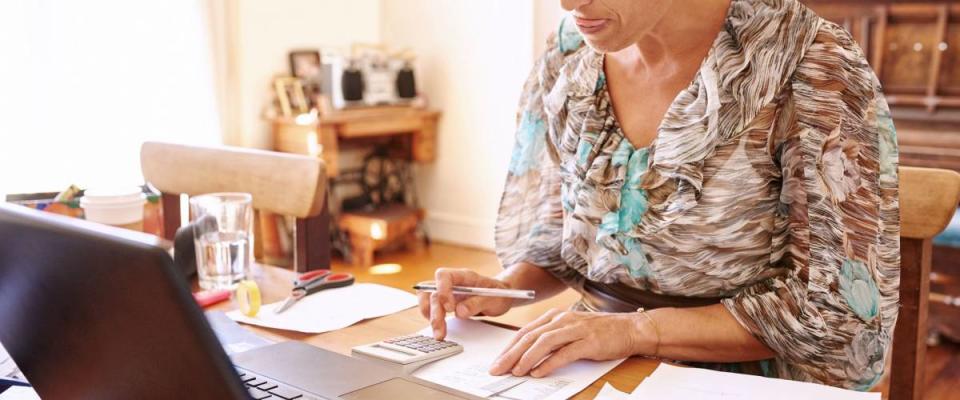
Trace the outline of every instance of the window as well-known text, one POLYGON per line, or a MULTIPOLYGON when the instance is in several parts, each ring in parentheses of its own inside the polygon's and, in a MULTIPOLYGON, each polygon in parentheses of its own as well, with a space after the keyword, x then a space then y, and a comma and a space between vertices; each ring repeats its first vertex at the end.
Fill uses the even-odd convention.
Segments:
POLYGON ((217 144, 221 142, 220 125, 216 108, 208 37, 201 0, 169 0, 148 2, 116 0, 5 0, 0 5, 0 193, 17 193, 61 190, 70 184, 86 187, 142 184, 139 164, 139 146, 145 139, 197 144, 217 144))

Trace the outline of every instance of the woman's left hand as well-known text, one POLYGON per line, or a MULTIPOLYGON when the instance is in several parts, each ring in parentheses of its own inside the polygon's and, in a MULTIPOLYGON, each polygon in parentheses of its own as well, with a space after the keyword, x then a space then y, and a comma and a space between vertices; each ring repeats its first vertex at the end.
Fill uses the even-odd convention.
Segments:
POLYGON ((623 358, 640 353, 643 349, 644 337, 648 328, 638 313, 598 313, 551 310, 519 330, 511 342, 489 370, 492 375, 501 375, 509 372, 516 376, 530 375, 534 377, 542 377, 563 366, 580 359, 587 359, 599 361, 623 358))

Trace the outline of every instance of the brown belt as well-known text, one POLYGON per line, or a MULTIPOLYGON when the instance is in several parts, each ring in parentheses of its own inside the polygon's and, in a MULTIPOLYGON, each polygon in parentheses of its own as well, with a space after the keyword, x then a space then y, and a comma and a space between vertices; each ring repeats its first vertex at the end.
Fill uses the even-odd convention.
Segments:
POLYGON ((591 311, 610 312, 635 312, 638 308, 651 309, 666 307, 685 308, 711 305, 719 303, 722 298, 673 296, 658 294, 628 286, 620 283, 608 284, 586 280, 580 291, 582 298, 582 304, 591 311))

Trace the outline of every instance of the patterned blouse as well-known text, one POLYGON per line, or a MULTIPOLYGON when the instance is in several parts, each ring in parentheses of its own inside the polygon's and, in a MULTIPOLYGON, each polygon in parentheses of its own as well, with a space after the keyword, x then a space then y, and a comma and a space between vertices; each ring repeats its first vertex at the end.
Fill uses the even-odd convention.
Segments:
MULTIPOLYGON (((564 21, 528 79, 519 111, 519 125, 496 227, 497 253, 505 267, 524 261, 540 266, 576 289, 586 280, 621 283, 654 293, 695 297, 723 297, 722 305, 748 330, 778 354, 775 359, 752 363, 754 373, 863 390, 873 387, 883 372, 898 311, 899 259, 899 226, 896 134, 880 86, 859 48, 842 28, 824 20, 794 0, 733 0, 725 24, 691 84, 673 100, 650 147, 636 149, 624 136, 612 111, 603 73, 603 55, 586 46, 573 25, 564 21)), ((724 364, 723 368, 745 371, 744 364, 724 364)))

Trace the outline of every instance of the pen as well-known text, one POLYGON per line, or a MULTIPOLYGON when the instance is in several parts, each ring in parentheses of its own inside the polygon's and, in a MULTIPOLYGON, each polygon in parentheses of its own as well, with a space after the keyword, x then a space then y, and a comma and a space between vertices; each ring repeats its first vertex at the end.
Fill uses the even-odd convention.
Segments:
MULTIPOLYGON (((502 297, 522 299, 535 299, 535 291, 531 290, 521 290, 505 289, 487 288, 473 287, 453 286, 453 294, 492 297, 502 297)), ((424 292, 437 292, 436 284, 419 284, 412 287, 416 290, 424 292)))

